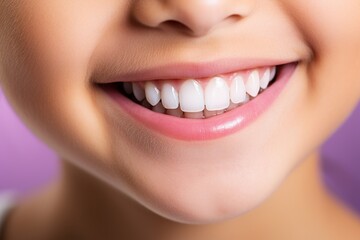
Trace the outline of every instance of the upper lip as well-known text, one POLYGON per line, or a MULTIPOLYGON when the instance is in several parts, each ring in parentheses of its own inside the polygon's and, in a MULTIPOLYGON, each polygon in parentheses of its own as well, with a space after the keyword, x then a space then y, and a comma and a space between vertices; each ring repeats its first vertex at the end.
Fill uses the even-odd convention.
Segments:
POLYGON ((162 80, 193 79, 200 79, 228 73, 264 67, 268 67, 281 65, 295 62, 298 60, 270 59, 237 59, 224 59, 208 62, 185 62, 173 63, 139 70, 124 74, 117 74, 113 72, 103 72, 96 77, 93 81, 97 83, 102 84, 117 82, 130 82, 139 81, 162 80))

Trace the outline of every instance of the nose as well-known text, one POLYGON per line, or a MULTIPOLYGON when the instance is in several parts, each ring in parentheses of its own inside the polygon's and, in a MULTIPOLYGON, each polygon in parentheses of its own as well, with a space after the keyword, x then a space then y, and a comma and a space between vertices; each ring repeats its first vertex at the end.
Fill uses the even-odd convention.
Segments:
POLYGON ((132 8, 132 16, 135 21, 143 26, 165 30, 179 31, 194 36, 202 36, 208 34, 213 29, 221 24, 226 24, 235 22, 247 16, 250 12, 254 1, 250 0, 134 0, 132 8))

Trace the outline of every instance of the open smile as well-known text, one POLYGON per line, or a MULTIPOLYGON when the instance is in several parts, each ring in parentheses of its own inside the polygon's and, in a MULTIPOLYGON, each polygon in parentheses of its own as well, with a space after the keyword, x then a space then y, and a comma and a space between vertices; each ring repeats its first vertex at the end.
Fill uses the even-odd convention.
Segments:
POLYGON ((171 74, 158 73, 153 69, 150 74, 135 74, 125 79, 124 77, 99 83, 98 84, 120 107, 127 114, 150 129, 172 138, 183 140, 211 140, 231 134, 238 131, 257 119, 265 110, 269 108, 285 86, 296 68, 298 62, 289 62, 275 65, 257 65, 256 67, 221 73, 215 73, 221 69, 201 71, 203 66, 195 67, 194 77, 181 78, 181 75, 191 76, 191 72, 186 69, 181 73, 178 68, 165 70, 171 74), (214 76, 203 77, 206 72, 215 72, 214 76))

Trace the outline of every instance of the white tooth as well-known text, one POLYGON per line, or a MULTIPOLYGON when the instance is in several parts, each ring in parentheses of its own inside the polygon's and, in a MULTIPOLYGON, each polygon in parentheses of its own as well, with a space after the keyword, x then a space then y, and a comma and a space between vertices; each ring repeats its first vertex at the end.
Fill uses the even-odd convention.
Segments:
POLYGON ((145 97, 145 93, 143 89, 139 84, 135 83, 134 82, 132 86, 133 88, 133 92, 135 97, 138 101, 142 101, 145 97))
POLYGON ((199 112, 204 110, 204 97, 203 90, 200 84, 195 80, 186 80, 182 85, 180 89, 179 94, 180 107, 183 112, 199 112))
POLYGON ((219 77, 213 77, 207 85, 205 91, 205 101, 206 109, 210 111, 222 110, 228 108, 230 104, 229 95, 229 88, 226 82, 223 78, 219 77))
POLYGON ((177 109, 179 105, 179 98, 178 93, 174 87, 173 85, 167 83, 163 85, 161 92, 161 99, 163 106, 167 109, 177 109))
POLYGON ((157 105, 160 101, 160 90, 156 87, 154 83, 150 82, 146 82, 145 85, 145 93, 147 101, 153 106, 157 105))
POLYGON ((274 78, 276 74, 276 67, 272 67, 271 70, 270 76, 270 80, 271 82, 274 78))
POLYGON ((248 94, 253 97, 256 97, 259 92, 260 88, 260 79, 259 72, 256 70, 254 70, 250 75, 247 82, 246 83, 246 89, 248 94))
POLYGON ((129 95, 133 93, 132 84, 129 82, 124 82, 123 84, 124 90, 128 95, 129 93, 129 95))
POLYGON ((267 68, 262 77, 260 80, 260 86, 262 89, 266 89, 270 81, 271 70, 268 68, 267 68))
POLYGON ((231 102, 236 104, 239 103, 244 102, 246 99, 246 90, 244 82, 242 77, 240 76, 236 76, 232 81, 232 83, 230 89, 230 96, 231 102))

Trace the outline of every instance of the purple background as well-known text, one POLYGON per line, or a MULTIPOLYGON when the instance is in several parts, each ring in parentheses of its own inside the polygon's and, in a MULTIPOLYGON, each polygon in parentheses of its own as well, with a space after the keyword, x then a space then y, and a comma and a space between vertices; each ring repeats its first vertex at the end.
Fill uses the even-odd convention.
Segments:
POLYGON ((41 142, 21 123, 8 104, 0 89, 0 192, 5 191, 13 191, 22 193, 26 193, 39 187, 52 180, 52 178, 56 177, 58 167, 57 156, 51 151, 41 142))
MULTIPOLYGON (((25 194, 38 188, 49 182, 56 177, 58 170, 58 164, 56 155, 30 133, 18 119, 7 103, 5 98, 0 91, 0 192, 5 191, 14 191, 18 193, 25 194)), ((352 208, 360 214, 360 108, 360 104, 347 122, 325 143, 322 149, 322 171, 324 181, 329 190, 342 200, 348 206, 352 208)))

